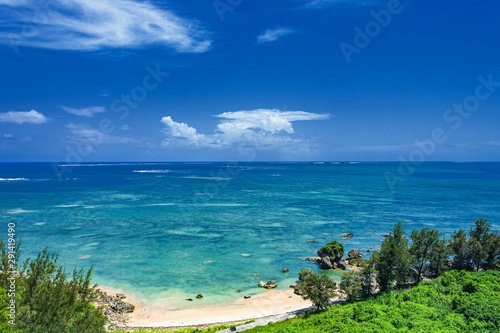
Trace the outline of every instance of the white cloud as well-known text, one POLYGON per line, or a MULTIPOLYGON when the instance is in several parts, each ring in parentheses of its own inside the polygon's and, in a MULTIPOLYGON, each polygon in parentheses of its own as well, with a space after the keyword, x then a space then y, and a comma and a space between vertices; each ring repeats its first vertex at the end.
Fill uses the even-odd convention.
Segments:
POLYGON ((11 138, 15 137, 11 134, 5 133, 3 134, 4 138, 11 138))
POLYGON ((89 117, 93 117, 93 114, 106 112, 106 108, 104 107, 98 106, 94 106, 80 109, 63 106, 59 107, 68 113, 79 116, 89 117))
POLYGON ((381 4, 383 2, 380 0, 313 0, 306 3, 305 7, 313 9, 321 9, 330 6, 356 7, 360 7, 373 6, 381 4))
POLYGON ((149 2, 136 0, 54 0, 43 5, 38 4, 36 0, 13 1, 9 0, 0 0, 0 9, 2 13, 2 27, 0 31, 0 40, 8 44, 61 50, 82 50, 86 51, 99 50, 105 48, 138 48, 147 45, 161 45, 173 48, 179 52, 198 53, 207 51, 211 44, 207 32, 202 29, 197 22, 179 17, 171 11, 160 8, 149 2))
POLYGON ((0 122, 8 122, 20 124, 28 123, 33 124, 41 124, 46 123, 48 119, 43 114, 38 112, 35 110, 25 112, 23 111, 10 111, 6 113, 0 113, 0 122))
POLYGON ((122 125, 120 129, 124 131, 126 131, 130 130, 130 126, 126 125, 122 125))
POLYGON ((500 141, 492 141, 494 140, 487 142, 489 145, 498 146, 500 146, 500 141))
POLYGON ((85 142, 89 147, 89 153, 94 153, 95 151, 92 146, 96 147, 102 144, 127 144, 139 146, 146 146, 151 147, 152 145, 147 138, 137 139, 128 137, 116 136, 104 133, 101 130, 93 128, 87 124, 78 124, 70 123, 65 127, 70 130, 71 136, 67 138, 66 142, 85 142))
POLYGON ((269 29, 257 37, 257 41, 259 44, 269 42, 275 41, 280 38, 286 35, 288 35, 293 33, 295 32, 291 29, 287 28, 279 28, 275 29, 269 29))
POLYGON ((276 109, 256 109, 258 110, 246 111, 227 112, 214 116, 222 119, 215 129, 213 134, 207 135, 198 133, 196 129, 185 124, 173 121, 171 117, 163 117, 161 121, 168 127, 166 131, 167 137, 163 142, 163 146, 199 148, 228 148, 235 144, 246 145, 252 146, 262 150, 266 150, 282 148, 292 145, 299 145, 305 142, 302 138, 295 138, 290 135, 294 133, 292 122, 296 121, 317 120, 324 120, 329 118, 330 114, 320 114, 301 111, 288 111, 284 112, 276 109))

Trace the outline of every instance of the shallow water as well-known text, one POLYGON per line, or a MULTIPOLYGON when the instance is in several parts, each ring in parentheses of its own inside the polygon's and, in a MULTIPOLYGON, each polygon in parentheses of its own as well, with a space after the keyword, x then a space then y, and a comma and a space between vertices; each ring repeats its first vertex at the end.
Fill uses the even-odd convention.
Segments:
POLYGON ((320 164, 296 163, 110 163, 67 165, 62 179, 57 178, 50 163, 19 164, 0 164, 0 215, 5 227, 2 237, 7 238, 7 222, 16 222, 18 236, 23 238, 23 257, 32 256, 46 245, 57 252, 68 269, 94 266, 94 282, 128 291, 145 300, 167 308, 226 303, 241 297, 235 290, 251 295, 262 291, 257 288, 258 280, 276 280, 280 289, 285 289, 296 280, 298 271, 309 267, 319 271, 315 263, 294 259, 316 255, 316 250, 326 242, 337 240, 344 242, 346 251, 355 248, 377 248, 394 223, 401 219, 408 232, 414 228, 431 227, 449 234, 457 228, 469 229, 479 217, 487 218, 496 228, 500 227, 500 163, 425 163, 392 190, 385 180, 385 172, 397 173, 398 163, 320 164), (186 302, 184 298, 193 298, 198 292, 204 295, 203 301, 186 302), (340 240, 341 233, 354 232, 354 240, 340 240), (290 273, 282 274, 282 267, 290 268, 290 273))

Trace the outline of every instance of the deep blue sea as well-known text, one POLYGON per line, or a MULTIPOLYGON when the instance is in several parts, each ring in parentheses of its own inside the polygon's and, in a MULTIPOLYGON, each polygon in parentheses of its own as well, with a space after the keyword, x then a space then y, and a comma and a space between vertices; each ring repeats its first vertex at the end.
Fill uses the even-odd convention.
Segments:
POLYGON ((259 294, 258 280, 276 280, 280 289, 285 289, 296 280, 298 271, 309 267, 319 271, 315 263, 295 259, 315 256, 319 247, 332 240, 343 241, 346 251, 355 248, 377 248, 395 222, 403 221, 406 232, 415 228, 432 227, 449 234, 459 228, 468 230, 478 218, 486 218, 500 229, 500 163, 425 163, 390 187, 386 179, 386 172, 398 174, 399 163, 319 164, 315 163, 115 163, 59 165, 54 169, 64 172, 57 176, 51 163, 1 163, 0 168, 0 199, 1 237, 6 240, 8 222, 15 222, 17 236, 23 238, 23 257, 33 256, 46 246, 59 254, 60 260, 70 272, 75 267, 88 268, 94 264, 94 282, 128 291, 146 301, 172 309, 190 306, 227 303, 246 295, 259 294), (185 302, 199 293, 204 295, 203 301, 185 302), (355 233, 354 239, 341 240, 341 233, 355 233), (290 268, 290 273, 282 273, 282 267, 290 268))

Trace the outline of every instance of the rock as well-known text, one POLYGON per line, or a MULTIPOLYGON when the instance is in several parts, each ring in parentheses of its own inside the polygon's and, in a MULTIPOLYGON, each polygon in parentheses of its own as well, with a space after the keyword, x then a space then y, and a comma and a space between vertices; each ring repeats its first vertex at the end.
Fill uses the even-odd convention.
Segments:
POLYGON ((321 259, 321 257, 309 257, 304 260, 306 261, 310 261, 319 262, 321 259))
POLYGON ((243 299, 248 299, 252 297, 248 295, 247 295, 243 297, 245 298, 243 299))
POLYGON ((260 274, 253 274, 253 276, 260 276, 260 274))
POLYGON ((305 260, 303 258, 299 257, 295 258, 298 260, 305 260))
POLYGON ((356 259, 358 259, 362 257, 362 253, 360 249, 352 249, 354 250, 350 250, 348 253, 349 260, 356 259))
POLYGON ((240 293, 241 291, 242 290, 238 290, 237 293, 240 293))
POLYGON ((269 289, 273 289, 277 287, 277 285, 275 281, 273 280, 263 283, 265 282, 261 281, 258 286, 259 287, 269 289))
POLYGON ((344 270, 347 268, 346 264, 344 260, 340 260, 336 265, 337 268, 344 270))
POLYGON ((203 297, 203 295, 201 294, 197 294, 196 298, 198 299, 202 299, 203 297))
POLYGON ((370 232, 376 232, 376 230, 370 230, 370 232))
POLYGON ((125 299, 126 298, 125 294, 121 293, 117 293, 116 296, 117 297, 121 299, 125 299))
POLYGON ((193 299, 191 298, 189 298, 185 300, 189 301, 193 301, 193 299))
POLYGON ((303 293, 304 292, 300 289, 296 287, 294 289, 294 294, 298 295, 302 295, 303 293))
POLYGON ((244 257, 246 257, 250 256, 250 254, 244 253, 239 254, 244 257))
POLYGON ((309 240, 308 243, 317 243, 317 241, 313 240, 309 240))
POLYGON ((291 288, 295 289, 296 287, 296 285, 290 285, 289 288, 291 288))
POLYGON ((111 311, 121 313, 131 313, 135 310, 135 306, 127 302, 120 301, 118 302, 114 302, 114 301, 109 303, 109 309, 110 307, 111 311))
POLYGON ((328 258, 327 256, 322 258, 321 259, 319 263, 321 269, 332 269, 333 267, 332 263, 329 256, 328 258))
POLYGON ((283 268, 283 273, 289 273, 289 269, 285 268, 283 268))
POLYGON ((235 332, 236 330, 236 326, 231 326, 230 329, 231 332, 235 332))

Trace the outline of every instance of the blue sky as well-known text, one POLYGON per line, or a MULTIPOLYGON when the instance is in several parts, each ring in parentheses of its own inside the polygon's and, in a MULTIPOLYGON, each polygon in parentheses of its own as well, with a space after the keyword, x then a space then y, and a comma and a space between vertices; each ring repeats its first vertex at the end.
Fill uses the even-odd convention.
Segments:
POLYGON ((476 1, 278 0, 188 0, 0 0, 0 98, 0 161, 55 161, 78 162, 107 161, 256 161, 264 160, 450 161, 500 161, 500 2, 493 0, 476 1))

